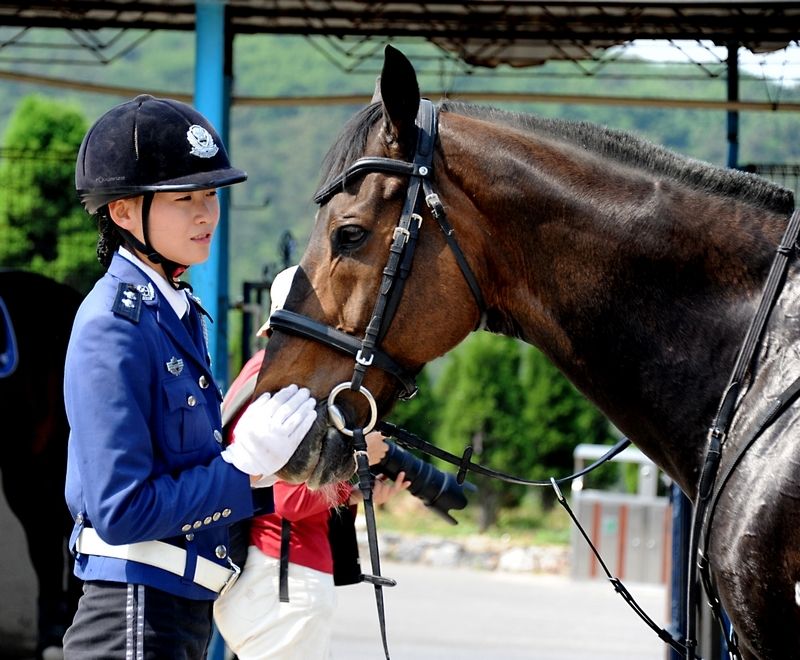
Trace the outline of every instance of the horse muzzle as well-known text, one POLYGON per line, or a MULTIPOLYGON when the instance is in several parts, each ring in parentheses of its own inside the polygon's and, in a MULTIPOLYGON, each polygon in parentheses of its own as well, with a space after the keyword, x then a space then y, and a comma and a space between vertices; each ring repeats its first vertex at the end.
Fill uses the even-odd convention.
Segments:
POLYGON ((291 483, 306 483, 310 489, 315 490, 322 486, 347 480, 354 474, 356 468, 351 437, 341 433, 331 424, 327 403, 323 401, 317 404, 317 419, 285 466, 277 472, 277 476, 284 481, 291 483))

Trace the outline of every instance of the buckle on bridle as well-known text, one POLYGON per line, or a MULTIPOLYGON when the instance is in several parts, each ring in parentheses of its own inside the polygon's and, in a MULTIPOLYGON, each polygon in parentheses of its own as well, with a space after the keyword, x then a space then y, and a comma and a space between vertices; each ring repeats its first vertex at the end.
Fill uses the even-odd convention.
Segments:
POLYGON ((368 358, 363 358, 363 349, 359 349, 355 357, 355 361, 359 364, 366 367, 370 366, 373 362, 375 354, 371 353, 368 358))
POLYGON ((408 229, 403 227, 397 226, 393 232, 392 240, 394 241, 397 239, 398 235, 402 235, 404 239, 403 243, 407 243, 410 237, 410 233, 408 229))

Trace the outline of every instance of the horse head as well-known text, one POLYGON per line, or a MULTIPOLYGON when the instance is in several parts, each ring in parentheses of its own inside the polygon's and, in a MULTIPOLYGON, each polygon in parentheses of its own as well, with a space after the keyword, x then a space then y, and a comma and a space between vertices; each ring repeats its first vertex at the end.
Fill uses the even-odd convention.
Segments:
POLYGON ((414 378, 424 365, 459 343, 478 323, 481 312, 455 257, 424 199, 424 188, 415 157, 429 160, 428 171, 436 169, 435 118, 427 128, 416 125, 421 99, 414 68, 400 52, 388 46, 374 101, 353 118, 326 156, 324 182, 316 197, 320 205, 308 245, 297 269, 283 308, 271 317, 272 334, 255 393, 273 392, 292 381, 308 388, 319 401, 318 421, 279 476, 287 481, 306 481, 313 487, 347 478, 354 472, 352 429, 370 430, 400 396, 412 396, 415 390, 414 378), (428 150, 421 157, 419 147, 428 150))

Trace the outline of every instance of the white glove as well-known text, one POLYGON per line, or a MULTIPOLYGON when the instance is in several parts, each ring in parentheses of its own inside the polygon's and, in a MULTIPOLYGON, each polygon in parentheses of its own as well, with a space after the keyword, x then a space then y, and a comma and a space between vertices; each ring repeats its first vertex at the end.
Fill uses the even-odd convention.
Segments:
POLYGON ((249 475, 262 477, 254 486, 259 487, 271 485, 276 479, 274 474, 286 464, 317 418, 316 403, 306 388, 298 389, 297 385, 288 385, 273 396, 266 392, 248 406, 234 428, 234 442, 222 452, 223 459, 249 475))

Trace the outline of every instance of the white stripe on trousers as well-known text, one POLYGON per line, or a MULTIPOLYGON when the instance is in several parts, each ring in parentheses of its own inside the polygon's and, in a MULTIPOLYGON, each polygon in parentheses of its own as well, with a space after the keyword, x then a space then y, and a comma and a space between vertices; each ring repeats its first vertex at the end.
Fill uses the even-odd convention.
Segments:
POLYGON ((145 599, 145 589, 144 585, 127 584, 126 618, 126 660, 144 660, 144 629, 145 619, 144 615, 145 599))

